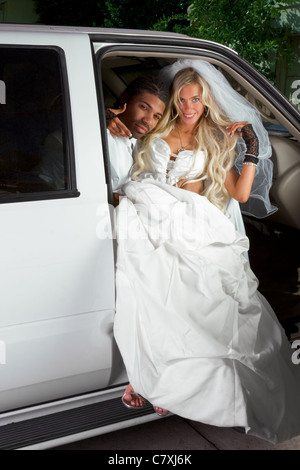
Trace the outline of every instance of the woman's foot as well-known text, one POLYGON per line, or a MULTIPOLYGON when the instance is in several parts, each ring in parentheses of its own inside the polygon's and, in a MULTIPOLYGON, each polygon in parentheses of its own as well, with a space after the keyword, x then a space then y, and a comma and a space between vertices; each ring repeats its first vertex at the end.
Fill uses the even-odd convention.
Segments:
POLYGON ((157 415, 158 414, 160 416, 166 416, 169 412, 169 411, 159 407, 155 406, 153 407, 157 415))
POLYGON ((126 388, 124 393, 122 397, 122 402, 127 408, 136 409, 142 408, 145 404, 145 399, 136 393, 134 391, 133 387, 129 384, 126 388))

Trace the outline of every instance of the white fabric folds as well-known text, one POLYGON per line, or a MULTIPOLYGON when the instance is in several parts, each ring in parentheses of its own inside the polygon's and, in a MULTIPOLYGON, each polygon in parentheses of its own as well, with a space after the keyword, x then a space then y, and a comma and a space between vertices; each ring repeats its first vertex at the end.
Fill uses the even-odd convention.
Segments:
POLYGON ((125 195, 115 210, 118 245, 116 280, 117 301, 114 333, 127 370, 129 379, 134 389, 153 404, 186 418, 218 426, 241 426, 251 434, 273 442, 279 442, 300 434, 300 368, 291 361, 293 351, 272 309, 266 300, 257 290, 258 282, 243 254, 248 248, 248 238, 237 231, 225 215, 204 197, 152 179, 146 179, 142 182, 130 182, 123 188, 125 195))

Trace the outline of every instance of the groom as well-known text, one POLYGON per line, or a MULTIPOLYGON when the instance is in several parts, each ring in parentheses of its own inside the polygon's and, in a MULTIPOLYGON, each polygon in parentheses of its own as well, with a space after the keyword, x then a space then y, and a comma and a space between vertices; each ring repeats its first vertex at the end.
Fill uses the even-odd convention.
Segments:
POLYGON ((130 170, 133 163, 134 150, 137 140, 155 128, 162 116, 167 102, 167 95, 156 79, 152 77, 139 77, 129 84, 129 85, 119 98, 119 109, 106 109, 107 129, 111 174, 112 189, 114 194, 114 204, 117 205, 122 185, 126 183, 130 180, 130 170))

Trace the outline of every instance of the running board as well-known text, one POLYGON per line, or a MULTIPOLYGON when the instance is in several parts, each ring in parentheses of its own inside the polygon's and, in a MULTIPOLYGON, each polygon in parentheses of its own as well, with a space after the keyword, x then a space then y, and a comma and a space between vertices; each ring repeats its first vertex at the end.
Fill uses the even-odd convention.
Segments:
POLYGON ((140 417, 154 413, 153 407, 147 402, 143 408, 135 410, 125 408, 119 397, 117 398, 68 410, 14 423, 8 424, 0 427, 0 450, 12 450, 19 449, 40 443, 84 432, 111 425, 121 422, 135 420, 140 417))

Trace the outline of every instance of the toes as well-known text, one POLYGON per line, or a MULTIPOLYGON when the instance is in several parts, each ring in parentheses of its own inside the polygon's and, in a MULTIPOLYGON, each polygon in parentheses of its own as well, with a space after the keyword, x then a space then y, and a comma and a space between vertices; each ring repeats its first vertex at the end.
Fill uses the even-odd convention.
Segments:
POLYGON ((134 392, 133 387, 132 388, 131 384, 128 384, 128 385, 125 390, 126 395, 127 394, 130 394, 134 392))
POLYGON ((139 408, 144 406, 145 402, 140 396, 132 391, 132 392, 125 391, 124 396, 123 394, 123 399, 129 404, 133 407, 139 408))
POLYGON ((159 407, 155 406, 154 405, 154 409, 157 414, 161 416, 166 416, 169 412, 169 411, 159 407))

